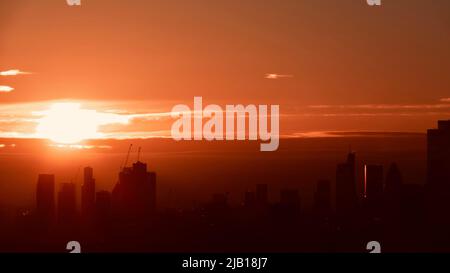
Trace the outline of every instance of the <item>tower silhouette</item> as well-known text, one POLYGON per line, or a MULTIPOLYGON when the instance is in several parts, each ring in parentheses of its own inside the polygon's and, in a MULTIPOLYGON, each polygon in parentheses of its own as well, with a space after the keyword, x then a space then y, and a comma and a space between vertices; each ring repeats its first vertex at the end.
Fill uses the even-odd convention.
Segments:
POLYGON ((428 221, 428 225, 433 227, 433 231, 430 235, 433 239, 436 245, 440 242, 442 237, 447 235, 450 228, 450 219, 447 215, 450 208, 450 120, 443 121, 438 121, 438 129, 429 129, 427 133, 427 173, 426 196, 426 201, 428 221))
POLYGON ((131 166, 133 167, 124 167, 119 174, 119 181, 115 186, 112 193, 112 204, 114 212, 119 218, 133 220, 143 220, 154 214, 156 207, 156 172, 147 172, 147 164, 138 161, 131 166))
POLYGON ((379 214, 382 208, 383 190, 383 166, 379 165, 364 165, 364 177, 365 181, 364 198, 365 203, 372 214, 379 214))
POLYGON ((387 172, 386 177, 385 189, 386 193, 399 194, 403 185, 403 178, 401 173, 396 163, 392 163, 389 168, 387 172))
POLYGON ((356 164, 356 157, 355 153, 351 152, 347 155, 347 160, 345 163, 341 163, 337 165, 336 174, 336 210, 339 216, 343 217, 350 216, 354 212, 357 207, 356 180, 356 172, 355 168, 356 164))
POLYGON ((54 217, 55 211, 55 179, 54 175, 48 174, 40 174, 38 177, 37 187, 36 194, 36 211, 38 219, 43 222, 47 223, 51 222, 54 217))
POLYGON ((432 188, 450 190, 450 119, 445 121, 438 121, 438 129, 429 129, 427 133, 427 182, 432 188))
POLYGON ((81 209, 83 217, 90 218, 94 217, 95 207, 95 180, 93 177, 93 169, 90 167, 85 167, 84 170, 84 180, 81 189, 81 209))
POLYGON ((402 202, 404 198, 404 192, 409 186, 403 184, 403 180, 402 175, 396 163, 392 163, 389 168, 386 175, 385 187, 383 195, 384 204, 383 205, 385 209, 385 215, 389 218, 389 222, 398 221, 401 213, 402 202))

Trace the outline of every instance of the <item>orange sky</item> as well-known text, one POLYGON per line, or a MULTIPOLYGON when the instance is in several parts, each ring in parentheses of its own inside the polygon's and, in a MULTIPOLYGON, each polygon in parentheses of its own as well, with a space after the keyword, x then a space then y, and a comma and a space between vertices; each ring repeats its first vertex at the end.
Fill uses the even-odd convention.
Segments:
POLYGON ((32 73, 15 76, 0 76, 0 86, 14 88, 0 93, 0 137, 33 137, 40 117, 35 112, 44 111, 56 101, 79 101, 84 108, 121 115, 140 115, 126 124, 104 124, 101 129, 107 137, 166 136, 172 120, 166 118, 156 119, 148 113, 167 113, 177 102, 192 105, 194 96, 203 96, 205 103, 230 104, 280 104, 281 116, 280 126, 282 135, 303 136, 319 131, 422 131, 434 125, 436 119, 449 119, 450 112, 450 63, 450 0, 384 0, 382 7, 369 7, 364 1, 290 0, 245 1, 169 0, 160 1, 82 0, 82 7, 68 7, 64 0, 0 0, 0 72, 15 69, 32 73), (267 72, 291 76, 275 79, 265 79, 267 72))

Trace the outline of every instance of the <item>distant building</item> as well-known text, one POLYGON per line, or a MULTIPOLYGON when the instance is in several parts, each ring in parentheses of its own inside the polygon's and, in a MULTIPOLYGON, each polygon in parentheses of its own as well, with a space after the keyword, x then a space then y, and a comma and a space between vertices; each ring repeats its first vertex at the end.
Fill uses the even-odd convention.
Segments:
POLYGON ((255 192, 247 191, 245 192, 244 201, 244 206, 247 207, 254 207, 256 203, 256 197, 255 192))
POLYGON ((147 172, 147 166, 145 163, 139 162, 134 163, 132 167, 125 167, 119 174, 119 181, 115 186, 112 193, 112 203, 114 212, 121 218, 124 218, 138 220, 144 220, 153 215, 156 209, 156 172, 147 172))
POLYGON ((95 212, 95 199, 96 195, 95 190, 95 180, 93 177, 93 170, 91 167, 87 167, 85 168, 84 169, 84 178, 83 183, 81 187, 81 207, 82 215, 89 218, 93 216, 95 212))
POLYGON ((379 210, 381 209, 383 196, 383 178, 384 180, 383 171, 383 166, 379 165, 364 165, 364 177, 365 181, 364 186, 365 184, 364 193, 365 201, 370 209, 379 210))
POLYGON ((403 178, 401 173, 396 163, 392 163, 389 168, 386 175, 385 191, 388 192, 393 193, 397 193, 402 190, 403 182, 403 178))
POLYGON ((280 193, 280 204, 282 209, 295 213, 301 212, 300 211, 300 209, 301 203, 299 191, 294 189, 282 189, 280 193))
POLYGON ((224 193, 216 193, 212 195, 212 199, 210 204, 210 208, 215 209, 224 209, 228 207, 228 194, 224 193))
POLYGON ((356 158, 355 153, 349 153, 346 162, 337 165, 336 174, 336 210, 339 215, 347 215, 354 212, 357 207, 358 200, 356 192, 356 158))
POLYGON ((319 180, 317 183, 317 187, 315 192, 314 195, 314 208, 316 212, 317 213, 322 214, 326 214, 330 212, 331 210, 331 182, 328 180, 319 180))
POLYGON ((266 206, 269 202, 268 201, 268 185, 266 184, 257 184, 256 187, 256 201, 258 205, 266 206))
POLYGON ((450 209, 450 120, 438 121, 438 129, 429 129, 427 133, 427 170, 426 201, 428 224, 433 227, 433 235, 435 240, 440 240, 441 237, 447 235, 450 228, 450 217, 447 216, 450 209))
POLYGON ((50 221, 54 218, 55 210, 55 179, 54 175, 48 174, 40 174, 38 177, 37 187, 36 194, 36 211, 38 219, 44 221, 50 221))
POLYGON ((390 218, 390 222, 398 221, 401 213, 402 202, 403 196, 406 186, 403 182, 403 178, 401 173, 396 163, 392 163, 389 168, 386 175, 385 186, 383 194, 384 198, 383 199, 384 201, 385 215, 390 218))
POLYGON ((438 121, 438 129, 429 129, 427 135, 427 183, 433 188, 438 190, 441 189, 450 189, 450 120, 443 121, 438 121))
POLYGON ((58 220, 63 223, 70 224, 75 220, 77 212, 76 205, 76 187, 74 183, 62 183, 60 189, 58 193, 58 220))

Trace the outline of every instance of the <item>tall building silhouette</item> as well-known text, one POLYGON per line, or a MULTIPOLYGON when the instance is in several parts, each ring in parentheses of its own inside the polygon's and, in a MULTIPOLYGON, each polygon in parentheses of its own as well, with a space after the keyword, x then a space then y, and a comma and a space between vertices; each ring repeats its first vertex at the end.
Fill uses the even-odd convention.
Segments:
POLYGON ((450 120, 442 120, 438 122, 438 129, 429 129, 427 133, 427 183, 433 188, 450 189, 450 120))
POLYGON ((69 224, 73 222, 76 218, 76 187, 74 183, 62 183, 60 187, 60 191, 58 193, 58 221, 64 223, 69 224))
POLYGON ((81 207, 82 215, 89 218, 93 216, 95 213, 95 195, 96 197, 95 188, 95 180, 93 177, 93 170, 91 167, 87 167, 85 168, 84 169, 84 178, 83 183, 81 189, 81 207))
POLYGON ((119 174, 119 181, 115 186, 112 193, 112 201, 113 209, 117 216, 123 219, 124 218, 138 220, 142 220, 146 219, 154 213, 156 208, 156 172, 147 172, 147 164, 138 161, 131 166, 133 167, 124 167, 122 171, 119 174))
POLYGON ((347 157, 347 161, 343 163, 337 165, 336 174, 336 209, 337 213, 341 216, 345 216, 350 214, 354 212, 357 207, 358 201, 356 191, 356 157, 355 153, 349 153, 347 157))
POLYGON ((384 180, 383 171, 383 166, 379 165, 364 165, 364 186, 365 184, 364 192, 365 202, 369 209, 373 212, 378 212, 381 210, 383 195, 383 178, 384 180))
POLYGON ((399 194, 402 188, 403 184, 403 178, 401 173, 396 163, 392 163, 389 168, 387 172, 386 177, 385 189, 386 193, 399 194))
POLYGON ((40 174, 38 177, 37 187, 36 194, 36 210, 37 216, 40 221, 47 222, 51 221, 54 217, 55 211, 55 179, 54 175, 48 174, 40 174))
POLYGON ((433 233, 431 235, 437 243, 439 242, 443 236, 447 236, 450 225, 450 217, 447 216, 450 209, 450 120, 438 121, 438 129, 429 129, 427 133, 427 172, 426 197, 426 209, 428 220, 428 225, 433 227, 433 233))
POLYGON ((399 217, 401 213, 402 202, 404 198, 404 193, 407 187, 407 186, 403 184, 403 178, 401 173, 396 163, 392 163, 389 168, 386 175, 385 186, 383 196, 384 203, 383 205, 385 209, 385 214, 389 219, 390 222, 399 221, 399 217))

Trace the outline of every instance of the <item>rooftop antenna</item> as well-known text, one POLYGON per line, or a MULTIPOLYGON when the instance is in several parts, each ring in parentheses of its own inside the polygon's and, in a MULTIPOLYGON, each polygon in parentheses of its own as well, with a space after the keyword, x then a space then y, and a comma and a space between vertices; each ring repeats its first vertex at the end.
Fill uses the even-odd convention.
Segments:
POLYGON ((139 162, 140 161, 141 147, 139 147, 138 150, 138 156, 137 161, 139 162))

